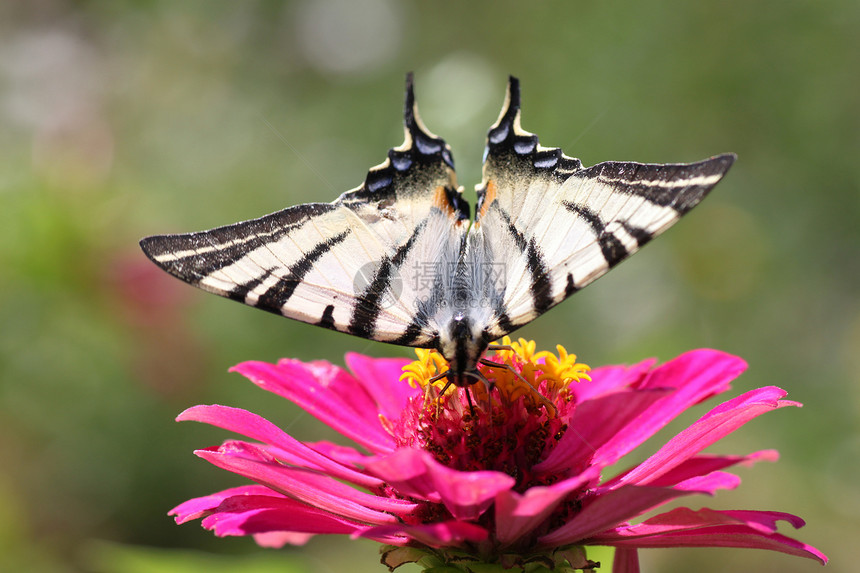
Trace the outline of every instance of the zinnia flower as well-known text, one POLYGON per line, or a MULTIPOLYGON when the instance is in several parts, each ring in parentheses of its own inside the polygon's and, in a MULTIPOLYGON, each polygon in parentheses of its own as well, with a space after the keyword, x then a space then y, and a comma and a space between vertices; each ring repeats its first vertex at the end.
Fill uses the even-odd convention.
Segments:
POLYGON ((688 408, 725 390, 747 365, 740 358, 712 350, 695 350, 657 367, 650 360, 631 366, 607 366, 590 371, 559 345, 557 354, 535 351, 534 342, 504 340, 509 349, 496 351, 492 360, 508 367, 479 367, 496 388, 490 392, 479 382, 466 390, 431 380, 448 366, 435 351, 418 350, 418 361, 346 355, 351 373, 329 363, 284 359, 275 364, 248 361, 233 368, 262 388, 289 399, 360 446, 363 450, 327 442, 301 443, 265 419, 247 411, 218 405, 191 407, 177 419, 204 422, 241 434, 254 441, 233 440, 195 453, 215 465, 257 482, 184 502, 170 512, 181 523, 202 517, 202 525, 220 535, 253 535, 261 546, 302 543, 315 534, 345 534, 384 542, 383 562, 392 568, 406 562, 466 568, 477 563, 514 567, 536 562, 550 568, 591 568, 584 549, 588 545, 615 546, 614 573, 639 571, 637 549, 661 547, 743 547, 773 550, 826 562, 826 557, 813 547, 776 532, 779 520, 800 528, 805 522, 793 515, 772 511, 676 508, 633 523, 640 516, 676 498, 738 487, 740 479, 724 469, 777 458, 776 451, 766 450, 740 456, 702 454, 704 449, 762 413, 799 403, 783 400, 786 392, 773 386, 752 390, 719 405, 677 435, 646 460, 610 477, 601 474, 688 408))

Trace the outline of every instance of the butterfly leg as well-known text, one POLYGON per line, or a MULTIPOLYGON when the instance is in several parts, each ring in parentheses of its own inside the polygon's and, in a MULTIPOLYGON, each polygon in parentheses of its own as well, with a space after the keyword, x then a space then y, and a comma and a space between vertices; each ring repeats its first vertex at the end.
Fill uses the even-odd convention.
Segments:
POLYGON ((495 388, 495 384, 485 377, 479 370, 475 369, 475 370, 463 373, 464 375, 469 376, 478 380, 484 383, 487 389, 488 403, 488 412, 492 413, 492 401, 490 397, 492 392, 495 388))
MULTIPOLYGON (((432 383, 446 377, 447 381, 439 393, 439 399, 437 399, 436 416, 438 419, 439 409, 440 407, 439 400, 445 393, 450 386, 455 383, 450 370, 449 370, 432 377, 429 381, 427 388, 430 388, 432 383)), ((480 372, 476 371, 474 372, 465 372, 463 376, 469 376, 483 381, 488 387, 491 390, 493 386, 480 372)), ((475 415, 474 407, 468 385, 464 386, 470 411, 473 417, 475 415)))
POLYGON ((440 407, 440 400, 447 390, 449 386, 453 384, 453 378, 449 376, 450 370, 438 374, 430 378, 425 388, 425 395, 424 399, 426 404, 429 391, 433 383, 443 378, 447 378, 447 382, 439 393, 436 399, 436 417, 438 420, 440 407))
POLYGON ((444 393, 452 382, 449 374, 450 370, 443 372, 438 374, 430 378, 428 382, 428 386, 433 383, 443 378, 448 378, 449 380, 443 388, 442 393, 444 393))
MULTIPOLYGON (((463 387, 466 394, 468 404, 470 413, 473 418, 475 414, 473 402, 471 396, 469 389, 471 387, 467 385, 463 387)), ((453 377, 449 377, 449 379, 442 391, 443 393, 453 382, 453 377)), ((450 374, 449 370, 446 374, 450 374)), ((438 411, 437 416, 438 418, 438 411)))
POLYGON ((469 387, 464 388, 467 397, 467 401, 469 406, 469 410, 472 417, 474 417, 475 413, 474 412, 474 408, 469 387))
POLYGON ((499 363, 487 359, 481 358, 479 363, 491 368, 494 368, 507 370, 519 379, 522 383, 526 385, 544 405, 553 417, 557 414, 557 410, 553 403, 544 396, 535 388, 524 379, 521 374, 516 371, 513 367, 507 364, 499 363))

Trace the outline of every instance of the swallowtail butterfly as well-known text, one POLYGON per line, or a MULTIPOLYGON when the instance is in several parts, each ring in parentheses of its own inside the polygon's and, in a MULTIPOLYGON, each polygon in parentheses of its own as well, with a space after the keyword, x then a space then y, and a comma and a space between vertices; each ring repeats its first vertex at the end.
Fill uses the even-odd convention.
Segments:
POLYGON ((363 184, 328 203, 302 204, 256 219, 196 233, 154 236, 141 240, 142 250, 161 268, 191 285, 283 316, 381 342, 436 349, 449 361, 448 382, 465 387, 483 378, 476 367, 490 343, 523 326, 607 272, 696 206, 734 163, 735 154, 724 154, 691 164, 648 164, 610 161, 586 167, 557 148, 541 147, 536 135, 521 129, 519 81, 511 76, 501 114, 488 133, 474 219, 457 183, 450 148, 442 139, 428 131, 419 118, 410 74, 406 88, 404 144, 390 150, 384 163, 370 169, 363 184))

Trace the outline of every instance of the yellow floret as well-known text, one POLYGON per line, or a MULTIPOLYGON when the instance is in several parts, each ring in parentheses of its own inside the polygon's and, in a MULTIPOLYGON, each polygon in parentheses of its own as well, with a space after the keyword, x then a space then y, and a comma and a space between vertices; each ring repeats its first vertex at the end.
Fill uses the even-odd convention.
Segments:
MULTIPOLYGON (((565 394, 570 383, 590 379, 587 373, 590 369, 586 364, 577 362, 576 354, 569 354, 563 346, 557 345, 558 356, 548 351, 536 352, 536 345, 534 341, 521 338, 514 342, 506 335, 497 349, 493 349, 493 356, 487 359, 499 366, 489 366, 482 364, 479 368, 481 372, 493 385, 498 392, 499 398, 509 404, 523 396, 530 405, 537 407, 544 398, 536 395, 542 382, 546 383, 544 394, 557 396, 565 394)), ((448 384, 447 378, 438 376, 448 371, 450 365, 437 350, 416 349, 417 360, 405 365, 400 379, 405 380, 413 387, 425 389, 425 397, 434 388, 436 397, 447 384, 446 395, 456 391, 456 387, 448 384)), ((482 384, 475 384, 469 388, 477 400, 485 400, 487 388, 482 384)))

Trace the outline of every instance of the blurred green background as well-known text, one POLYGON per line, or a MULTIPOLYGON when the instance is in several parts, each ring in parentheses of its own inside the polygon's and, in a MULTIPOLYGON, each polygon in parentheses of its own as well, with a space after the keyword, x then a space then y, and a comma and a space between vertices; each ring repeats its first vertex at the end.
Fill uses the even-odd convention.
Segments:
MULTIPOLYGON (((605 160, 690 161, 733 150, 740 160, 708 200, 673 230, 599 282, 521 331, 547 349, 560 342, 591 365, 671 357, 703 345, 742 355, 751 365, 732 392, 779 384, 806 407, 775 412, 751 423, 714 449, 729 454, 777 447, 783 459, 741 471, 743 487, 689 505, 780 510, 802 515, 809 524, 799 532, 782 530, 820 548, 832 558, 829 571, 855 571, 860 527, 860 302, 857 295, 860 276, 860 2, 840 1, 493 2, 338 0, 280 2, 39 0, 0 3, 0 471, 0 569, 7 571, 382 571, 373 543, 318 538, 302 548, 263 552, 249 539, 217 539, 194 523, 179 527, 164 514, 178 502, 243 482, 191 456, 192 449, 216 444, 228 436, 216 428, 172 422, 181 410, 196 403, 224 403, 260 412, 302 439, 332 438, 319 423, 226 370, 241 360, 293 357, 341 362, 346 350, 402 356, 406 351, 298 324, 196 291, 162 274, 141 255, 136 242, 147 234, 198 230, 258 216, 301 202, 328 201, 355 185, 402 140, 401 113, 404 72, 414 70, 424 122, 451 143, 468 194, 478 181, 485 133, 499 112, 508 73, 523 81, 523 126, 588 165, 605 160)), ((642 569, 650 571, 818 571, 813 562, 763 551, 702 549, 644 551, 642 569)), ((683 419, 687 424, 707 410, 701 407, 683 419)))

